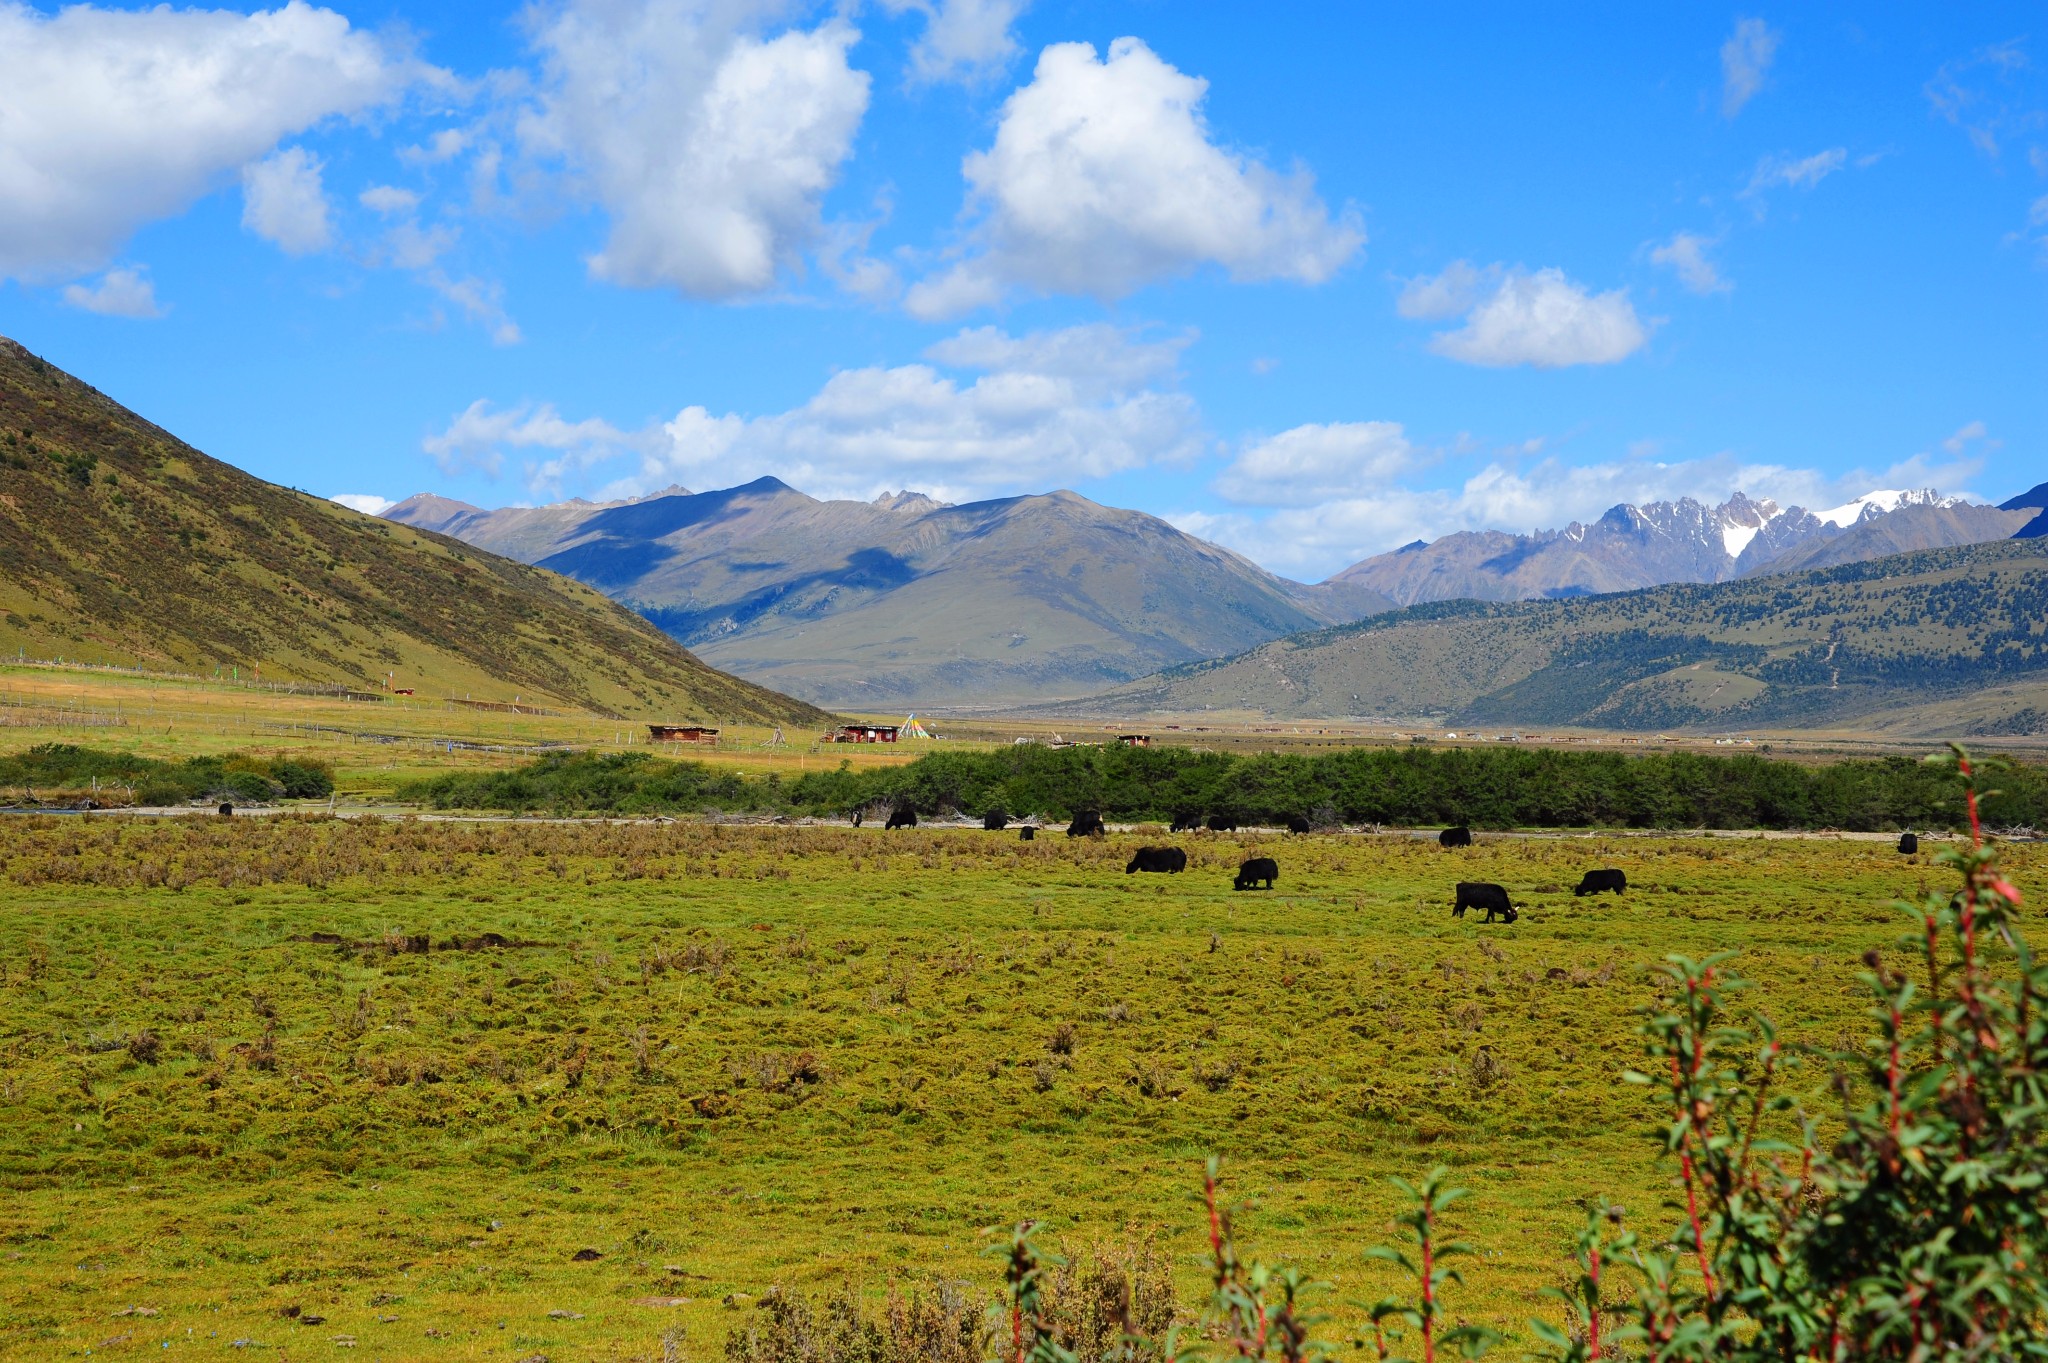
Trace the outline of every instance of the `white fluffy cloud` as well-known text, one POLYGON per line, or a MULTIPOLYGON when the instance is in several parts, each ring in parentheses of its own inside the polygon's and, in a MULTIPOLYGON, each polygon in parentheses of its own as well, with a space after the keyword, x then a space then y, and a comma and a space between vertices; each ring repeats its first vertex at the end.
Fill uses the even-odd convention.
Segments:
POLYGON ((482 328, 496 346, 517 345, 523 338, 520 327, 506 310, 502 283, 473 276, 452 276, 436 266, 418 272, 419 281, 460 312, 466 320, 482 328))
POLYGON ((242 169, 244 199, 243 226, 292 255, 303 255, 326 249, 333 242, 330 209, 323 182, 323 163, 301 146, 279 151, 242 169))
POLYGON ((911 75, 915 79, 926 83, 954 80, 971 83, 990 77, 1014 58, 1020 50, 1011 28, 1027 5, 1029 0, 882 0, 883 7, 891 13, 918 12, 926 18, 926 30, 910 50, 911 75))
POLYGON ((1301 425, 1253 444, 1241 451, 1217 480, 1217 491, 1240 504, 1310 506, 1329 500, 1356 498, 1416 469, 1420 459, 1399 423, 1373 421, 1301 425))
POLYGON ((1149 282, 1215 263, 1239 280, 1325 281, 1357 253, 1366 237, 1354 211, 1332 217, 1303 167, 1283 173, 1214 142, 1199 110, 1208 82, 1178 71, 1134 37, 1114 40, 1104 58, 1085 42, 1053 45, 1042 52, 1033 79, 1005 102, 993 145, 963 162, 975 219, 970 256, 911 289, 905 302, 915 316, 945 317, 998 301, 1013 288, 1115 299, 1149 282))
POLYGON ((99 314, 136 319, 155 319, 165 315, 154 294, 153 282, 148 278, 146 267, 123 267, 110 270, 90 286, 78 282, 65 287, 62 296, 66 304, 99 314))
POLYGON ((2026 77, 2034 69, 2022 37, 1982 48, 1966 56, 1943 63, 1923 89, 1935 113, 1962 130, 1983 153, 1995 159, 2010 140, 2037 134, 2043 118, 2038 89, 2030 89, 2026 77))
POLYGON ((1742 197, 1755 197, 1773 188, 1786 187, 1810 190, 1831 174, 1843 168, 1847 161, 1846 147, 1835 147, 1804 157, 1785 155, 1766 156, 1760 160, 1749 183, 1741 192, 1742 197))
POLYGON ((1442 320, 1462 315, 1472 310, 1491 289, 1497 288, 1504 271, 1497 265, 1480 269, 1463 260, 1454 260, 1437 275, 1418 277, 1407 281, 1397 300, 1397 310, 1401 316, 1417 320, 1442 320))
POLYGON ((494 477, 502 471, 505 450, 552 451, 557 468, 586 467, 632 449, 646 441, 595 417, 573 422, 563 419, 551 404, 522 404, 510 409, 493 409, 489 402, 478 399, 454 419, 444 431, 423 441, 423 448, 451 475, 476 469, 494 477))
POLYGON ((357 200, 365 207, 382 216, 392 216, 411 213, 420 204, 420 195, 416 192, 390 185, 376 185, 363 190, 357 200))
POLYGON ((1720 52, 1723 75, 1723 115, 1732 118, 1761 89, 1782 37, 1761 19, 1745 18, 1738 21, 1732 34, 1724 43, 1720 52))
POLYGON ((145 223, 177 213, 282 139, 333 116, 358 114, 394 100, 411 84, 438 74, 411 61, 377 36, 354 30, 343 15, 294 0, 280 9, 245 14, 222 10, 110 9, 77 4, 49 16, 12 0, 0 0, 0 53, 5 53, 0 105, 0 278, 47 279, 98 269, 145 223))
POLYGON ((594 276, 629 287, 673 287, 692 296, 721 299, 768 290, 820 233, 820 199, 836 178, 867 107, 870 78, 848 64, 847 53, 858 34, 841 19, 764 38, 755 31, 757 7, 738 0, 569 0, 539 15, 533 33, 546 70, 541 101, 521 123, 521 137, 530 153, 562 159, 611 218, 609 238, 589 263, 594 276))
POLYGON ((1533 271, 1496 265, 1480 269, 1456 260, 1439 275, 1409 281, 1396 303, 1401 315, 1418 319, 1442 319, 1463 315, 1463 326, 1434 335, 1429 345, 1434 352, 1465 363, 1491 367, 1526 366, 1547 368, 1616 363, 1645 346, 1649 334, 1623 289, 1595 295, 1554 268, 1533 271))
POLYGON ((1699 295, 1730 291, 1733 286, 1721 273, 1706 253, 1717 242, 1693 233, 1679 231, 1668 241, 1652 249, 1650 256, 1653 263, 1673 269, 1686 289, 1699 295))
POLYGON ((1183 351, 1195 339, 1190 332, 1159 340, 1143 340, 1108 324, 1096 323, 1015 337, 992 326, 965 330, 926 349, 925 357, 949 368, 996 373, 1050 376, 1074 383, 1079 391, 1097 395, 1131 391, 1173 372, 1183 351))
POLYGON ((991 329, 968 331, 930 348, 926 363, 846 370, 832 376, 812 399, 789 411, 752 418, 689 405, 668 422, 629 433, 597 419, 570 423, 548 406, 499 410, 476 402, 425 447, 448 467, 496 468, 507 451, 549 452, 552 458, 527 461, 524 478, 535 495, 555 495, 565 475, 623 454, 638 455, 638 470, 604 489, 604 496, 632 495, 678 482, 695 487, 732 485, 771 473, 814 495, 870 497, 886 490, 911 486, 950 500, 1050 488, 1158 462, 1189 460, 1199 451, 1199 418, 1191 399, 1163 388, 1188 337, 1147 341, 1102 324, 1017 337, 991 329))
POLYGON ((375 494, 337 494, 330 497, 330 501, 366 515, 375 516, 380 515, 397 503, 392 500, 375 494))
POLYGON ((1997 448, 2002 442, 1990 439, 1987 424, 1981 420, 1973 420, 1966 423, 1941 442, 1942 449, 1952 457, 1961 458, 1965 456, 1972 445, 1978 442, 1989 441, 1991 448, 1997 448))

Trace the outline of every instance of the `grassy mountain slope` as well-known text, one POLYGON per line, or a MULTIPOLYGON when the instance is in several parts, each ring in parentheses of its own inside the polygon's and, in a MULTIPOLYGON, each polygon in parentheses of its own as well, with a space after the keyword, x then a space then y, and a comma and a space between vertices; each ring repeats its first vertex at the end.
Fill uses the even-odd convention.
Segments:
POLYGON ((1392 603, 1362 587, 1294 584, 1146 514, 1104 507, 1067 491, 948 507, 911 497, 871 503, 815 500, 771 477, 739 487, 574 510, 475 512, 416 498, 386 514, 418 522, 429 517, 460 537, 532 559, 621 599, 720 666, 821 703, 859 707, 1032 701, 1086 693, 1169 665, 1238 650, 1286 634, 1387 609, 1392 603), (545 547, 531 541, 541 524, 565 526, 545 547))
POLYGON ((1799 574, 1712 585, 1675 585, 1596 598, 1507 604, 1466 601, 1420 606, 1352 625, 1293 636, 1234 657, 1176 668, 1072 706, 1078 712, 1127 715, 1217 708, 1292 717, 1365 715, 1437 717, 1465 723, 1588 726, 1639 730, 1857 724, 1888 726, 1910 708, 1912 734, 2048 732, 2048 543, 2035 538, 1932 550, 1799 574))
POLYGON ((0 340, 0 651, 179 670, 259 669, 263 678, 374 686, 388 673, 424 694, 530 701, 609 713, 804 722, 825 718, 813 708, 715 671, 637 617, 584 586, 434 534, 367 517, 315 497, 264 482, 200 453, 9 340, 0 340))

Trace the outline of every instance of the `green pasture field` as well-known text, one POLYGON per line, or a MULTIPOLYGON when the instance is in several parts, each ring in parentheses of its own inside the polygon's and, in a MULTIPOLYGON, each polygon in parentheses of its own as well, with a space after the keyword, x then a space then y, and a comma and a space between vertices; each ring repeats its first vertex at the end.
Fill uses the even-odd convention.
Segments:
MULTIPOLYGON (((1386 1178, 1447 1163, 1473 1192, 1455 1227, 1481 1249, 1450 1309, 1525 1342, 1589 1195, 1616 1198, 1644 1230, 1666 1225, 1674 1172, 1653 1158, 1654 1096, 1621 1082, 1662 956, 1739 947, 1753 1002, 1795 1040, 1833 1049, 1865 1036, 1856 959, 1912 928, 1888 901, 1943 882, 1942 870, 1873 840, 1492 836, 1465 852, 1400 838, 1192 836, 1186 875, 1125 875, 1130 849, 1161 834, 1074 841, 960 830, 633 824, 85 817, 0 820, 0 1358, 237 1355, 236 1340, 297 1359, 714 1359, 749 1309, 727 1295, 957 1279, 993 1287, 992 1232, 1040 1216, 1067 1247, 1150 1234, 1179 1267, 1184 1302, 1201 1291, 1201 1162, 1220 1153, 1250 1251, 1307 1267, 1345 1334, 1391 1281, 1363 1258, 1397 1206, 1386 1178), (1453 882, 1499 881, 1527 908, 1513 926, 1449 916, 1453 882), (1234 894, 1230 874, 1248 853, 1279 858, 1278 889, 1234 894), (1626 898, 1574 899, 1568 888, 1593 865, 1627 870, 1626 898)), ((1817 1062, 1794 1081, 1826 1120, 1828 1073, 1817 1062)), ((2042 854, 2019 846, 2007 870, 2031 894, 2042 854)))

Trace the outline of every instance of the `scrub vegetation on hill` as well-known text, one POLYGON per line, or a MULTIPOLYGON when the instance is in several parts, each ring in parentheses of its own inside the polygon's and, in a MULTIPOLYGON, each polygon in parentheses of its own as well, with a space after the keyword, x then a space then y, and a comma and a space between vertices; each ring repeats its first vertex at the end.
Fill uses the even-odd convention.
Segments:
POLYGON ((822 724, 825 713, 704 665, 644 620, 584 585, 450 540, 344 509, 320 497, 268 483, 204 454, 0 336, 0 653, 138 666, 164 672, 226 673, 363 688, 394 684, 441 697, 523 702, 671 720, 822 724))
POLYGON ((1276 641, 1235 657, 1186 664, 1061 708, 1090 716, 1246 710, 1275 716, 1440 715, 1471 723, 1637 730, 1861 725, 1930 733, 2016 733, 2015 714, 2040 705, 2048 674, 2048 541, 2028 539, 1916 552, 1820 570, 1707 585, 1683 584, 1559 601, 1430 603, 1276 641))
MULTIPOLYGON (((1462 823, 1484 828, 1557 827, 1841 829, 1960 828, 1966 815, 1952 785, 1921 763, 1902 757, 1808 765, 1753 755, 1653 754, 1639 755, 1514 747, 1349 749, 1326 753, 1233 755, 1172 747, 1014 748, 931 753, 903 766, 859 771, 848 768, 751 781, 695 763, 666 761, 643 753, 554 755, 510 771, 448 773, 412 785, 402 795, 435 808, 637 814, 719 811, 836 814, 883 805, 909 805, 922 814, 1003 812, 1062 819, 1087 810, 1120 820, 1169 820, 1184 814, 1215 815, 1272 827, 1297 816, 1322 824, 1413 826, 1462 823)), ((2048 821, 2048 772, 2026 767, 2009 773, 1989 808, 1995 823, 2031 826, 2048 821)))

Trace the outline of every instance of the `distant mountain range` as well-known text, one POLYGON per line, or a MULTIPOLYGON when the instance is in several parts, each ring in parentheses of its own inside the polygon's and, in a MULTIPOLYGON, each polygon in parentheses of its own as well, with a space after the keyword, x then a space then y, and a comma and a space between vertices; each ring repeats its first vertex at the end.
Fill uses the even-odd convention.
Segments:
POLYGON ((1899 552, 2005 539, 2029 526, 2033 511, 1977 505, 1930 491, 1878 491, 1818 514, 1736 494, 1716 508, 1691 499, 1613 508, 1594 523, 1525 535, 1488 531, 1454 534, 1370 558, 1317 585, 1292 582, 1146 514, 1106 507, 1067 491, 954 506, 908 490, 868 502, 816 500, 771 477, 736 488, 694 493, 678 487, 628 501, 489 510, 423 493, 387 510, 386 517, 572 576, 627 604, 716 665, 820 704, 865 710, 936 705, 1022 705, 1087 695, 1176 665, 1232 655, 1288 635, 1430 601, 1556 599, 1851 563, 1899 552))
POLYGON ((1357 583, 1293 583, 1147 514, 1105 507, 1068 491, 951 506, 911 492, 867 502, 815 500, 772 477, 738 487, 692 494, 679 489, 632 501, 489 511, 434 496, 415 496, 384 515, 563 573, 624 602, 717 665, 821 704, 861 709, 940 704, 1011 704, 1090 693, 1174 664, 1236 652, 1273 638, 1393 608, 1389 599, 1357 583))
POLYGON ((442 536, 382 521, 251 476, 196 450, 13 342, 0 337, 0 651, 181 671, 234 667, 245 677, 380 689, 387 677, 426 696, 524 702, 648 718, 823 724, 829 717, 813 707, 709 668, 649 623, 586 586, 442 536))
POLYGON ((1929 491, 1887 490, 1817 513, 1736 494, 1716 508, 1690 498, 1641 506, 1617 505, 1592 524, 1522 535, 1493 531, 1464 532, 1406 546, 1349 567, 1330 580, 1364 585, 1404 606, 1453 599, 1506 601, 1548 599, 1622 591, 1677 582, 1706 583, 1860 561, 1889 554, 2009 538, 2029 523, 2026 511, 1978 505, 1929 491))
POLYGON ((1347 626, 1280 639, 1233 658, 1183 666, 1062 708, 1071 713, 1141 723, 1146 718, 1208 711, 1282 719, 1381 717, 1500 728, 1567 726, 1627 730, 1857 727, 1912 738, 2048 734, 2048 580, 2048 536, 1887 556, 1823 569, 1715 584, 1673 584, 1593 598, 1504 603, 1467 600, 1424 604, 1347 626))

